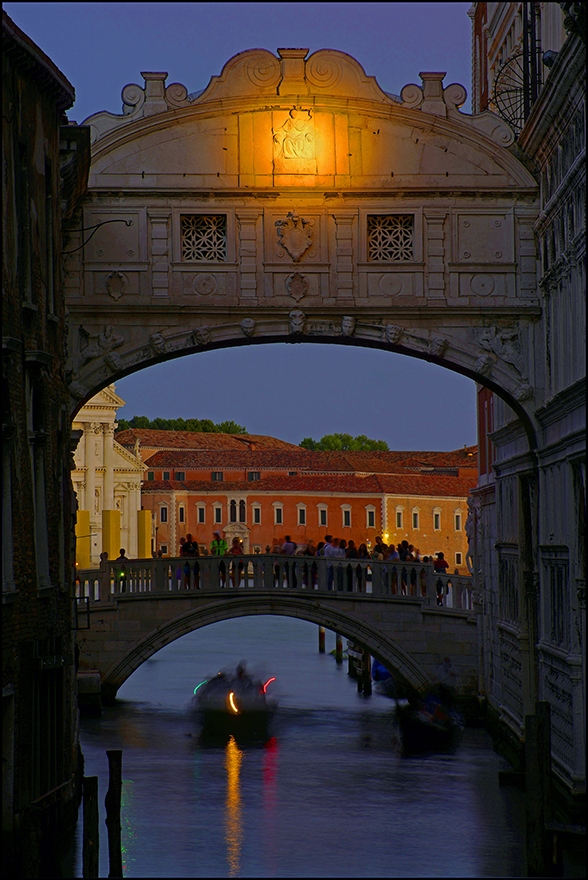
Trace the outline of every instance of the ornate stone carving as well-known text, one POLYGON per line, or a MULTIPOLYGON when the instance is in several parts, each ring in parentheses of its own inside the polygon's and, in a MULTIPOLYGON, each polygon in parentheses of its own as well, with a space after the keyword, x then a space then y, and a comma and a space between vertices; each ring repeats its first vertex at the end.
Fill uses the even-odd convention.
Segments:
POLYGON ((434 355, 439 357, 443 357, 448 346, 449 345, 448 340, 442 337, 436 336, 430 341, 429 346, 430 353, 434 355))
POLYGON ((523 378, 526 378, 526 373, 524 360, 518 349, 519 331, 515 328, 504 328, 500 330, 494 326, 487 329, 479 340, 481 347, 496 354, 501 360, 512 365, 520 373, 523 378))
POLYGON ((289 276, 285 281, 285 287, 288 294, 298 302, 301 299, 308 293, 309 286, 308 281, 304 276, 297 272, 289 276))
POLYGON ((341 64, 337 58, 332 55, 327 56, 323 53, 314 53, 308 60, 306 64, 306 77, 309 82, 314 85, 323 88, 331 88, 337 85, 341 78, 342 74, 341 64))
POLYGON ((520 384, 514 391, 514 397, 519 401, 523 401, 529 399, 533 397, 533 390, 532 386, 525 382, 520 384))
POLYGON ((214 275, 207 273, 199 274, 194 278, 193 286, 195 291, 202 296, 208 296, 214 293, 218 288, 217 280, 214 275))
POLYGON ((388 323, 385 328, 385 337, 387 342, 391 344, 397 343, 401 337, 404 331, 404 327, 390 323, 388 323))
POLYGON ((306 322, 306 317, 305 313, 298 309, 295 309, 290 312, 288 317, 289 321, 290 334, 301 334, 305 332, 306 322))
POLYGON ((475 295, 482 296, 490 295, 494 291, 495 283, 491 275, 485 274, 477 274, 472 276, 470 283, 470 289, 475 295))
POLYGON ((210 327, 207 325, 200 326, 202 327, 195 328, 192 334, 193 338, 195 344, 205 345, 209 343, 211 338, 211 334, 210 327))
POLYGON ((421 87, 416 84, 411 83, 404 86, 401 91, 402 105, 408 109, 418 109, 423 102, 424 99, 421 87))
POLYGON ((474 370, 481 375, 486 376, 490 374, 492 367, 495 362, 495 358, 485 352, 481 352, 477 358, 474 365, 474 370))
POLYGON ((286 220, 279 220, 275 222, 278 234, 279 244, 287 250, 294 262, 298 262, 302 256, 312 244, 312 237, 310 233, 306 228, 314 226, 314 220, 307 220, 300 217, 296 212, 288 212, 286 220))
POLYGON ((125 275, 120 272, 116 271, 109 274, 106 279, 106 287, 109 294, 113 299, 118 300, 125 292, 128 285, 128 281, 125 275))
POLYGON ((241 329, 245 336, 250 337, 254 334, 255 328, 255 322, 253 318, 246 317, 241 321, 240 325, 241 329))
POLYGON ((310 110, 304 110, 299 107, 293 107, 289 112, 287 119, 280 127, 273 130, 274 156, 275 170, 279 173, 316 173, 315 139, 314 134, 314 124, 310 110))
POLYGON ((103 356, 124 343, 124 337, 115 334, 111 325, 105 325, 100 334, 94 334, 88 333, 81 325, 79 329, 80 337, 80 342, 82 349, 80 355, 80 366, 95 358, 103 356), (83 341, 86 341, 86 345, 82 347, 83 341))
POLYGON ((378 287, 382 294, 392 296, 399 294, 401 292, 403 285, 402 276, 398 274, 386 273, 379 278, 378 287))
POLYGON ((350 337, 354 334, 356 326, 356 321, 355 317, 351 316, 343 316, 341 320, 341 333, 343 336, 350 337))
POLYGON ((117 353, 110 352, 104 356, 104 360, 107 366, 112 370, 119 370, 123 368, 123 362, 122 358, 117 353))
POLYGON ((149 346, 151 350, 154 354, 160 355, 165 353, 167 349, 167 342, 161 333, 154 333, 149 338, 149 346))

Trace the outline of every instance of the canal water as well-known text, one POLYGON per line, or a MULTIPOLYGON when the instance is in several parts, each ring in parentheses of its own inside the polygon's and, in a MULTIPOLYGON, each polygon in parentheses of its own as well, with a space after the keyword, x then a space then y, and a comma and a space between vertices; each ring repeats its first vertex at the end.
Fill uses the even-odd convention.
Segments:
MULTIPOLYGON (((347 674, 347 662, 338 667, 332 655, 336 635, 327 631, 325 655, 318 654, 318 627, 304 621, 278 616, 255 616, 217 623, 182 637, 145 662, 121 688, 117 705, 106 709, 99 719, 82 719, 82 742, 86 776, 99 776, 100 828, 100 878, 109 876, 104 804, 108 783, 107 749, 123 749, 122 836, 124 876, 146 878, 201 878, 234 877, 277 878, 524 877, 524 805, 519 790, 498 786, 498 770, 507 768, 484 729, 468 728, 456 754, 405 759, 400 752, 394 701, 377 693, 367 698, 357 692, 357 684, 347 674), (245 659, 250 672, 277 679, 268 688, 280 702, 266 744, 200 744, 199 725, 189 709, 193 688, 202 680, 245 659)), ((77 830, 74 877, 82 877, 82 810, 77 830)))

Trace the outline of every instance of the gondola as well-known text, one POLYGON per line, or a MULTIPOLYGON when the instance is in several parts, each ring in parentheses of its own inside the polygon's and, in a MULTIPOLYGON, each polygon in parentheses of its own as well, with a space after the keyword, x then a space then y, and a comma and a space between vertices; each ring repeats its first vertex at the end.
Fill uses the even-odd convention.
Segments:
POLYGON ((413 700, 405 705, 397 705, 398 720, 402 738, 403 753, 408 756, 436 753, 450 753, 456 750, 461 741, 464 727, 463 717, 456 710, 442 703, 436 695, 432 694, 417 704, 413 700))

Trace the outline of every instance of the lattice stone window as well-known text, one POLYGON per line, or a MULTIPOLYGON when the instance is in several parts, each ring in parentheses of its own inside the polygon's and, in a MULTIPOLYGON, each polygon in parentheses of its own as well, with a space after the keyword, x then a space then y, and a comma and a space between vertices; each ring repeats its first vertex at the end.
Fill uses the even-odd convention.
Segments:
POLYGON ((413 260, 414 215, 368 215, 367 220, 368 244, 368 261, 392 262, 413 260))
POLYGON ((183 261, 201 261, 224 262, 227 258, 227 220, 226 215, 181 215, 181 248, 183 261))

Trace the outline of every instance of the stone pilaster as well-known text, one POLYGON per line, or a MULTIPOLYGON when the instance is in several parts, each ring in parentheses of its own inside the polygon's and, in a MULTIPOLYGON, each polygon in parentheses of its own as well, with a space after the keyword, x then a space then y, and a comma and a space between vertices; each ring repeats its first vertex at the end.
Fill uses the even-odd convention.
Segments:
POLYGON ((334 217, 336 228, 336 294, 338 299, 352 299, 354 294, 353 247, 353 225, 355 221, 356 213, 337 213, 334 217))
POLYGON ((426 227, 426 263, 427 295, 429 299, 445 298, 445 284, 444 273, 445 259, 444 224, 447 213, 446 211, 426 211, 425 215, 426 227))
POLYGON ((253 303, 257 303, 257 225, 261 212, 257 210, 239 210, 236 214, 239 232, 239 253, 238 257, 240 268, 240 290, 239 294, 241 299, 253 303))
POLYGON ((171 212, 168 208, 153 208, 147 210, 150 223, 152 273, 152 296, 157 297, 169 297, 169 224, 171 212))

